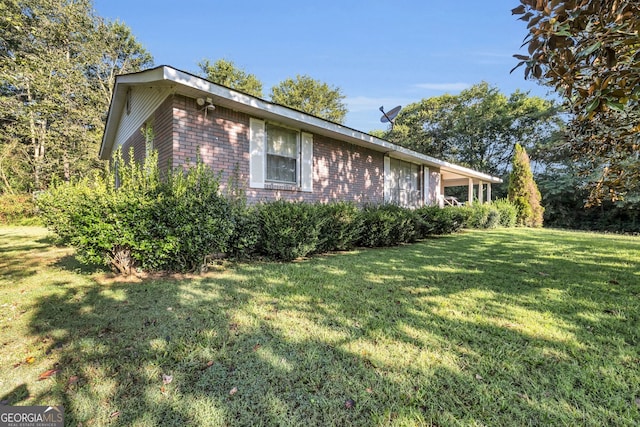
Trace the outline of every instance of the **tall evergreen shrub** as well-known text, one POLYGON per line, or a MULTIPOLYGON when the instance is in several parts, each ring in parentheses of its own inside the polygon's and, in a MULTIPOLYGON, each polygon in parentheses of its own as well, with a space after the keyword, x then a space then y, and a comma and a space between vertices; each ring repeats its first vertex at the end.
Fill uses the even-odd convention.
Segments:
POLYGON ((534 180, 530 165, 530 160, 525 150, 520 144, 516 144, 512 164, 512 170, 509 177, 508 194, 508 200, 515 204, 518 210, 517 221, 518 225, 522 225, 530 227, 541 227, 543 223, 543 217, 544 209, 541 205, 541 195, 534 180))

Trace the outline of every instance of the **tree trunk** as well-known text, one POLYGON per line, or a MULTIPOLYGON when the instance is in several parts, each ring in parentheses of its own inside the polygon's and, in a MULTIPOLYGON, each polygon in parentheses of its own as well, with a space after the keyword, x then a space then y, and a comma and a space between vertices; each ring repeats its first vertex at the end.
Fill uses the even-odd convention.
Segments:
MULTIPOLYGON (((30 128, 31 142, 33 153, 33 162, 34 184, 34 189, 38 189, 40 185, 40 169, 39 158, 40 148, 38 144, 38 139, 36 134, 36 130, 34 114, 31 109, 29 112, 29 124, 30 128)), ((32 99, 29 82, 27 81, 26 87, 27 91, 27 100, 29 105, 31 105, 32 99)))
POLYGON ((0 178, 1 178, 4 185, 4 192, 8 194, 14 194, 14 192, 1 166, 0 167, 0 178))
MULTIPOLYGON (((33 158, 34 188, 36 190, 41 189, 42 175, 42 164, 44 159, 45 151, 46 122, 42 121, 36 121, 32 108, 29 113, 29 123, 32 149, 33 151, 33 158), (41 127, 39 130, 37 127, 38 123, 41 127)), ((27 100, 30 106, 33 100, 28 80, 26 84, 27 94, 27 100)))
POLYGON ((3 165, 5 161, 6 157, 11 157, 12 146, 15 145, 15 142, 11 142, 11 147, 9 144, 5 145, 2 153, 2 157, 0 157, 0 177, 4 185, 3 193, 14 194, 13 189, 5 173, 3 165))

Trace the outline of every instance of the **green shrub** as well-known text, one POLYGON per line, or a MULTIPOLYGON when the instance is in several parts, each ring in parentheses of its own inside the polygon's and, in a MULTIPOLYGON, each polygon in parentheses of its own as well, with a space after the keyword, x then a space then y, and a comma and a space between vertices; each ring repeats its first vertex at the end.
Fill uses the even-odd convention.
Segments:
POLYGON ((516 224, 518 212, 518 208, 512 203, 506 199, 498 199, 492 203, 493 207, 499 212, 499 225, 503 227, 514 227, 516 224))
POLYGON ((319 208, 315 205, 301 202, 289 202, 281 200, 262 204, 258 209, 259 213, 260 237, 258 247, 263 254, 271 258, 288 261, 307 255, 317 250, 320 231, 322 227, 322 219, 319 208))
POLYGON ((534 180, 530 165, 530 160, 524 148, 519 144, 515 144, 514 154, 512 161, 512 170, 509 176, 508 193, 508 198, 517 208, 517 224, 529 227, 542 227, 543 221, 544 207, 541 206, 541 194, 534 180))
POLYGON ((465 225, 468 219, 470 212, 465 208, 447 206, 442 208, 435 206, 426 206, 420 208, 415 211, 417 215, 421 218, 421 223, 420 233, 421 237, 425 237, 433 235, 442 235, 451 234, 460 231, 465 225))
POLYGON ((109 206, 113 204, 112 200, 108 199, 109 189, 104 176, 96 172, 93 177, 88 177, 72 183, 58 183, 51 186, 49 190, 39 194, 36 199, 39 215, 45 226, 57 235, 58 243, 76 245, 84 230, 82 226, 87 223, 99 221, 104 221, 107 216, 111 215, 109 206))
POLYGON ((420 218, 418 233, 419 238, 424 238, 432 235, 439 234, 435 232, 437 231, 439 224, 439 220, 438 218, 442 210, 439 206, 435 205, 430 205, 421 207, 415 210, 415 212, 420 218))
POLYGON ((124 161, 119 151, 114 158, 119 186, 115 186, 116 174, 112 171, 70 184, 54 186, 37 199, 43 220, 47 226, 59 236, 62 242, 74 246, 81 261, 109 266, 123 274, 129 274, 134 266, 149 271, 196 271, 205 263, 208 255, 226 252, 234 227, 228 202, 219 193, 218 178, 202 162, 187 171, 174 171, 165 182, 160 180, 157 165, 157 154, 152 152, 143 165, 124 161))
POLYGON ((260 233, 258 212, 258 208, 248 206, 244 203, 232 203, 231 208, 231 218, 234 224, 232 233, 229 239, 227 254, 232 257, 238 259, 246 258, 253 254, 257 249, 260 233))
POLYGON ((156 211, 157 225, 154 230, 157 238, 167 237, 168 248, 175 252, 169 258, 164 260, 162 269, 174 271, 196 271, 206 262, 205 257, 214 254, 223 254, 227 252, 229 240, 235 230, 230 203, 220 193, 219 179, 208 166, 199 161, 195 166, 185 171, 176 170, 163 186, 162 197, 159 202, 160 210, 156 211))
POLYGON ((148 223, 141 198, 124 197, 124 193, 117 193, 107 176, 97 174, 92 178, 87 178, 74 183, 63 183, 55 186, 38 196, 37 203, 44 224, 58 236, 60 243, 71 245, 77 249, 77 256, 82 263, 109 265, 122 273, 129 273, 133 264, 132 249, 135 245, 135 226, 144 228, 148 223))
MULTIPOLYGON (((44 226, 54 233, 58 244, 71 244, 77 230, 73 225, 72 220, 73 214, 71 210, 80 209, 80 202, 84 202, 88 199, 82 196, 83 190, 90 198, 92 194, 88 179, 74 184, 65 183, 51 186, 48 191, 42 192, 36 197, 36 201, 39 217, 44 226)), ((99 175, 96 179, 102 179, 99 175)))
POLYGON ((356 244, 360 235, 362 224, 362 217, 359 209, 354 203, 344 202, 337 202, 324 205, 316 205, 323 219, 317 248, 317 252, 340 251, 352 249, 356 244))
POLYGON ((471 206, 464 208, 469 212, 469 216, 465 225, 470 228, 482 229, 495 228, 499 225, 500 216, 499 211, 490 204, 480 204, 476 203, 471 206))
POLYGON ((500 224, 500 214, 498 210, 492 207, 490 207, 486 222, 484 228, 497 228, 500 224))
POLYGON ((414 242, 419 236, 420 226, 421 221, 420 216, 414 211, 391 204, 365 206, 361 212, 362 218, 362 231, 358 243, 361 246, 372 247, 380 247, 397 245, 403 243, 414 242))
POLYGON ((0 195, 0 224, 17 225, 28 225, 37 224, 36 207, 33 196, 29 194, 20 193, 22 194, 4 194, 0 195))

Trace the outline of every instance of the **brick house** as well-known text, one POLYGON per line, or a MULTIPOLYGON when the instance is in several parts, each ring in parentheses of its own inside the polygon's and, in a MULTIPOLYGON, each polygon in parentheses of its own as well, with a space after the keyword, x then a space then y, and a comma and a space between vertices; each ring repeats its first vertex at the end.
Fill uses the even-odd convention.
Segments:
POLYGON ((446 201, 444 195, 447 187, 465 185, 469 190, 469 200, 491 200, 491 184, 502 182, 499 178, 453 164, 404 148, 368 134, 215 84, 194 75, 166 66, 117 77, 100 150, 101 159, 110 159, 115 149, 121 146, 126 154, 132 146, 136 160, 144 159, 146 146, 141 127, 150 126, 154 134, 153 146, 157 151, 161 170, 195 162, 197 155, 215 171, 221 171, 223 187, 231 177, 243 187, 249 203, 277 199, 317 201, 391 202, 406 206, 443 205, 446 201))

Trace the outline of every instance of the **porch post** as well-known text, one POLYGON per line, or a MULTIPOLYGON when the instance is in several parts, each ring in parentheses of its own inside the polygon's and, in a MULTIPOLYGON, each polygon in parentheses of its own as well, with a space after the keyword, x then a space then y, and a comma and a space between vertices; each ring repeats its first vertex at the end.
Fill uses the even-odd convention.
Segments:
POLYGON ((487 183, 487 203, 491 203, 492 199, 491 188, 491 182, 487 183))
POLYGON ((481 181, 479 181, 478 186, 478 202, 479 204, 483 204, 483 182, 481 181))
POLYGON ((473 180, 472 178, 468 178, 468 204, 471 205, 473 204, 473 180))

